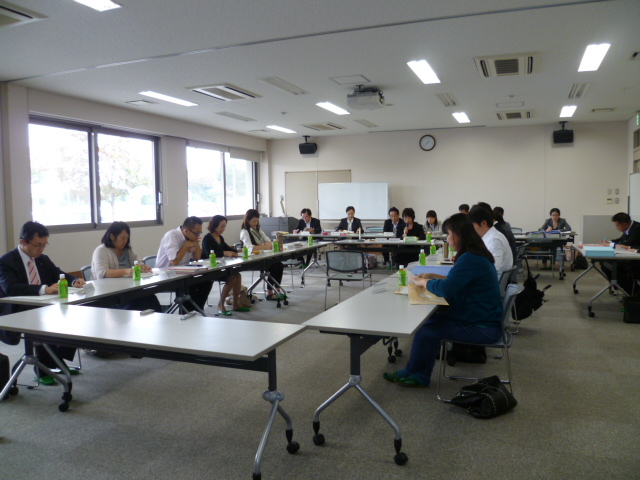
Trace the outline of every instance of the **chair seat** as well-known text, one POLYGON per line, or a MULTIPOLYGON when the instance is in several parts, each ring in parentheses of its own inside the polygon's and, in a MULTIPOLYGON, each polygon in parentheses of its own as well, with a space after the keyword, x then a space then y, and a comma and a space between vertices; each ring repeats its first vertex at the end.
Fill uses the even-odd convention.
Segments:
POLYGON ((328 280, 352 281, 361 281, 367 278, 371 277, 371 274, 366 273, 355 273, 351 274, 343 273, 339 273, 328 277, 328 280))
POLYGON ((301 264, 303 263, 299 260, 295 259, 290 259, 292 260, 286 260, 281 262, 283 265, 288 266, 296 266, 301 264))
POLYGON ((513 336, 511 332, 505 329, 503 338, 493 343, 486 343, 468 342, 457 340, 447 339, 443 339, 442 342, 447 342, 465 345, 470 345, 483 347, 490 348, 511 348, 513 341, 513 336))

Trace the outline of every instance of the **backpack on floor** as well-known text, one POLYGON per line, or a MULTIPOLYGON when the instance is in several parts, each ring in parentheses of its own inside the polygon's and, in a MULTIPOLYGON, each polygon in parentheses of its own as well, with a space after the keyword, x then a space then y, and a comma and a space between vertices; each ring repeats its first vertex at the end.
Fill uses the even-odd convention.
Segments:
POLYGON ((9 380, 11 376, 10 369, 10 364, 9 357, 0 353, 0 390, 2 390, 9 380))
POLYGON ((528 317, 543 304, 545 291, 552 286, 548 285, 541 290, 538 289, 536 280, 540 275, 532 276, 527 259, 523 258, 527 268, 527 276, 523 284, 524 289, 516 298, 514 303, 515 309, 515 316, 512 310, 512 318, 514 319, 521 320, 528 317))

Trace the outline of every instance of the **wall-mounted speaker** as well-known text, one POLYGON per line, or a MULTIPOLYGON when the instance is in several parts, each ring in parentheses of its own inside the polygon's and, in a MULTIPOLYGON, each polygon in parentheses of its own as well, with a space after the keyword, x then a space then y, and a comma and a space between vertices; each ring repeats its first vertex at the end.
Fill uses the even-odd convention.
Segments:
POLYGON ((553 132, 553 143, 556 144, 573 143, 573 130, 559 130, 553 132))
POLYGON ((310 143, 307 142, 299 144, 299 150, 300 154, 312 154, 316 153, 317 149, 317 144, 315 143, 310 143))

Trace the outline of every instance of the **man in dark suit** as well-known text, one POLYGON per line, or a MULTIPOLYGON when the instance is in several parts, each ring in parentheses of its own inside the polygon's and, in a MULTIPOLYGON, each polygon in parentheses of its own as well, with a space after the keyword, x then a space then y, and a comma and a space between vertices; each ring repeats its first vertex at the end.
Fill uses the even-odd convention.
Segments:
MULTIPOLYGON (((320 220, 312 217, 312 211, 308 208, 303 208, 300 213, 302 218, 299 221, 293 233, 297 233, 308 232, 312 234, 322 234, 322 229, 320 220)), ((311 260, 312 255, 310 253, 306 258, 306 265, 309 265, 311 260)))
MULTIPOLYGON (((32 296, 57 294, 60 275, 64 275, 70 286, 81 287, 85 284, 85 280, 63 273, 43 252, 48 244, 49 232, 45 226, 37 222, 29 221, 23 225, 20 235, 20 242, 17 248, 0 257, 0 297, 15 296, 32 296)), ((50 368, 59 368, 55 362, 42 346, 37 346, 36 355, 41 363, 50 368)), ((74 348, 50 346, 55 354, 60 358, 72 360, 75 353, 74 348)), ((15 333, 0 330, 0 339, 6 343, 14 345, 19 343, 19 336, 15 333)), ((28 307, 2 303, 0 307, 0 314, 9 314, 28 309, 28 307)), ((54 384, 55 380, 50 376, 38 371, 39 382, 48 385, 54 384)), ((77 370, 71 373, 78 373, 77 370)))
MULTIPOLYGON (((392 232, 395 238, 402 238, 405 226, 406 226, 404 222, 400 217, 400 211, 395 207, 391 207, 388 212, 390 218, 385 221, 383 228, 383 232, 392 232)), ((389 263, 389 252, 383 252, 383 257, 386 265, 389 263)))
MULTIPOLYGON (((623 232, 620 237, 611 241, 615 246, 628 250, 636 250, 640 248, 640 223, 633 221, 627 213, 621 212, 616 214, 612 217, 612 221, 618 231, 623 232)), ((617 269, 617 282, 627 293, 631 294, 634 278, 640 278, 640 269, 636 262, 618 262, 617 269)), ((611 278, 611 273, 610 269, 605 262, 601 262, 602 271, 606 274, 609 279, 611 278)), ((608 245, 610 242, 602 242, 608 245)))

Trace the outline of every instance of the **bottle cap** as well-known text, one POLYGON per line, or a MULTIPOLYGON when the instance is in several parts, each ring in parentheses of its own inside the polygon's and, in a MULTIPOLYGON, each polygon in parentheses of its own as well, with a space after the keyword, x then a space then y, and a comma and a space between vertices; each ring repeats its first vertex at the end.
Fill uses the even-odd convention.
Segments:
POLYGON ((59 277, 61 279, 65 279, 65 274, 60 274, 59 277))
POLYGON ((399 265, 399 269, 404 269, 404 265, 399 265))
POLYGON ((421 248, 420 252, 421 254, 425 253, 423 248, 422 250, 421 248))
POLYGON ((136 259, 134 262, 134 265, 138 265, 139 263, 138 259, 137 261, 136 259))

